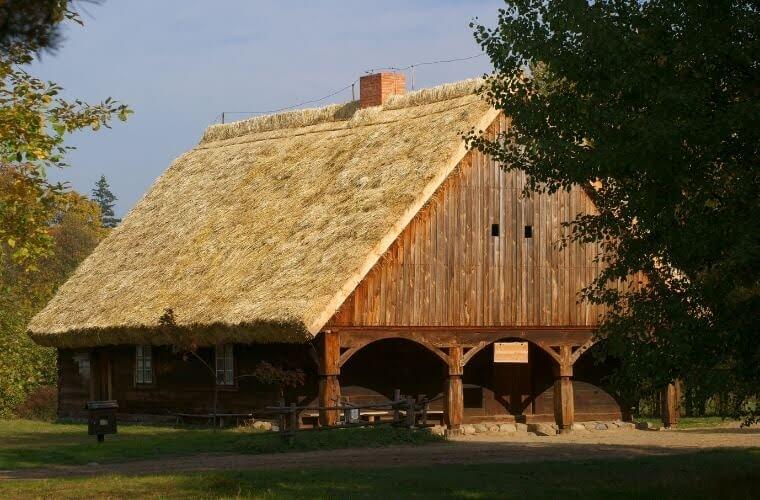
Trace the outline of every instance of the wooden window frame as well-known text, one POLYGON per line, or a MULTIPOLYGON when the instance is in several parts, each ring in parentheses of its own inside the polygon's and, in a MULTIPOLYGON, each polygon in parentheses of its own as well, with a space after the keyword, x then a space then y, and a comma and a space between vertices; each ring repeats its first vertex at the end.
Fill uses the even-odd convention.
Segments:
MULTIPOLYGON (((155 357, 155 353, 154 346, 142 344, 140 345, 135 345, 134 356, 134 367, 133 371, 134 375, 133 379, 135 388, 152 388, 156 386, 155 357), (145 347, 149 347, 150 371, 150 382, 139 382, 139 355, 138 353, 140 349, 144 349, 145 347)), ((145 357, 143 352, 143 358, 145 357)))
POLYGON ((213 347, 214 378, 215 384, 218 390, 228 390, 235 391, 238 387, 236 374, 237 372, 237 360, 235 344, 220 344, 213 347), (219 383, 218 372, 219 370, 217 361, 218 359, 217 354, 220 349, 227 349, 230 348, 230 354, 231 360, 226 360, 226 351, 225 354, 225 364, 224 371, 229 371, 226 365, 227 361, 231 361, 231 383, 219 383))

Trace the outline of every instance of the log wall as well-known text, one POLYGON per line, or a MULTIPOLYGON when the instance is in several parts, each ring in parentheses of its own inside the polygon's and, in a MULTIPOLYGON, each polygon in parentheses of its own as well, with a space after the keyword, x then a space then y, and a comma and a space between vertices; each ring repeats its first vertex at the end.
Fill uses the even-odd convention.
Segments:
MULTIPOLYGON (((99 352, 107 352, 110 360, 111 382, 111 392, 107 397, 118 400, 120 414, 133 414, 170 415, 176 413, 209 413, 213 407, 214 380, 211 373, 199 360, 173 352, 171 346, 153 346, 154 383, 149 385, 136 385, 135 380, 135 346, 113 346, 100 348, 99 352)), ((252 374, 259 362, 265 360, 275 365, 302 369, 307 377, 305 385, 287 393, 288 400, 312 400, 317 394, 316 365, 309 352, 311 344, 260 344, 256 345, 235 345, 235 377, 252 374)), ((80 376, 73 358, 88 352, 60 349, 59 354, 59 416, 84 416, 84 405, 90 397, 90 381, 80 376)), ((278 398, 277 387, 263 384, 251 377, 240 377, 233 387, 220 386, 218 393, 218 412, 245 413, 276 403, 278 398)), ((200 348, 197 353, 210 367, 215 366, 211 348, 200 348)), ((93 374, 99 373, 93 366, 93 374)))

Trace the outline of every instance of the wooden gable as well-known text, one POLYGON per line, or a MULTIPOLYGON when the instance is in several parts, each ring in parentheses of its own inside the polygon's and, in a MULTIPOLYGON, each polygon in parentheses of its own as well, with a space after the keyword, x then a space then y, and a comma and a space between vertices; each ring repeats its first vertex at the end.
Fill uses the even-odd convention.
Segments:
MULTIPOLYGON (((472 151, 463 159, 458 168, 443 184, 341 306, 326 326, 595 326, 603 308, 579 301, 579 291, 599 273, 599 264, 593 261, 597 246, 574 244, 560 251, 557 244, 562 233, 562 222, 573 219, 578 213, 593 211, 592 202, 580 187, 550 195, 534 195, 529 198, 521 197, 526 175, 521 172, 504 172, 495 161, 477 151, 472 151)), ((505 117, 499 117, 486 132, 492 136, 509 125, 505 117)))

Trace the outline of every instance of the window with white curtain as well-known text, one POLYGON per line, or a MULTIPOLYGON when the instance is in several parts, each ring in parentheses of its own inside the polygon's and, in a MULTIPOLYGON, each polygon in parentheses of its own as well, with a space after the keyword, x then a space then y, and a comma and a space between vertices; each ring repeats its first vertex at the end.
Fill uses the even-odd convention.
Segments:
POLYGON ((215 351, 216 385, 230 386, 234 385, 234 344, 226 344, 217 346, 216 345, 215 351))

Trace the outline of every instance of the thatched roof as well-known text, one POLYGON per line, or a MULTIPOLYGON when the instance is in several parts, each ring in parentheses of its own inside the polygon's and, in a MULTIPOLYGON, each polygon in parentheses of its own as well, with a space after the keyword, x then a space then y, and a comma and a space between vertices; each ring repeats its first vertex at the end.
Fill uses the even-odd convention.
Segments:
POLYGON ((462 134, 472 128, 485 130, 497 113, 473 93, 479 82, 467 81, 395 96, 382 106, 358 110, 357 102, 267 116, 207 128, 199 145, 176 159, 125 219, 94 251, 27 327, 37 343, 65 347, 127 343, 172 343, 189 340, 200 344, 228 341, 244 342, 297 340, 316 334, 466 153, 462 134), (176 327, 159 327, 159 321, 167 308, 173 311, 176 327))

